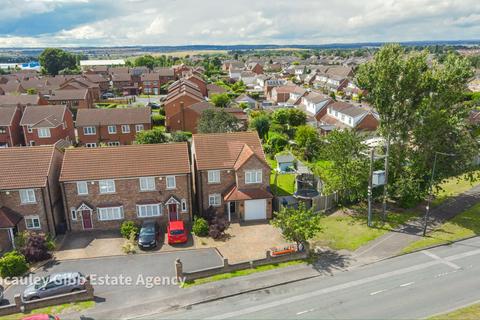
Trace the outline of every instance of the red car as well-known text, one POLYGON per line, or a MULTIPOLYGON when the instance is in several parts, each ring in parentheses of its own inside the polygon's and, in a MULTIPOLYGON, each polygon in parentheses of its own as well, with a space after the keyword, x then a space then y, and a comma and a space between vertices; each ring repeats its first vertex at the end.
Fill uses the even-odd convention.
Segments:
POLYGON ((184 222, 182 221, 170 221, 167 227, 167 236, 168 244, 172 244, 183 243, 187 242, 188 238, 187 232, 185 229, 184 222))

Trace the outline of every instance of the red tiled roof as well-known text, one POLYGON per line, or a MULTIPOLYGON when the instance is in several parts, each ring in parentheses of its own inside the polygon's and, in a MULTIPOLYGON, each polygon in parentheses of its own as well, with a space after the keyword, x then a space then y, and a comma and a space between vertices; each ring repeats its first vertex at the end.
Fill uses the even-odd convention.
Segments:
POLYGON ((171 143, 167 144, 131 145, 112 147, 86 148, 66 149, 62 170, 60 176, 60 181, 68 181, 91 180, 134 177, 153 176, 158 176, 172 174, 183 174, 190 173, 190 164, 187 143, 171 143))
POLYGON ((245 132, 220 133, 208 134, 193 134, 193 144, 195 151, 197 166, 198 170, 221 169, 229 169, 233 168, 245 144, 261 159, 266 162, 265 157, 258 135, 256 131, 249 131, 245 132))
POLYGON ((96 125, 110 125, 133 124, 151 123, 151 112, 150 108, 144 107, 133 107, 135 108, 103 109, 79 109, 77 113, 76 124, 77 127, 96 125))
POLYGON ((2 171, 0 175, 0 190, 18 189, 25 188, 37 188, 46 186, 46 179, 49 174, 52 159, 55 149, 53 144, 48 146, 18 147, 0 149, 0 167, 2 171))
POLYGON ((0 126, 8 126, 12 125, 12 121, 17 111, 17 107, 10 106, 8 107, 0 107, 0 126))
POLYGON ((273 198, 273 195, 269 192, 267 190, 258 188, 252 189, 244 189, 242 190, 237 188, 237 186, 233 186, 231 190, 224 196, 224 201, 236 201, 245 200, 260 199, 264 199, 273 198))

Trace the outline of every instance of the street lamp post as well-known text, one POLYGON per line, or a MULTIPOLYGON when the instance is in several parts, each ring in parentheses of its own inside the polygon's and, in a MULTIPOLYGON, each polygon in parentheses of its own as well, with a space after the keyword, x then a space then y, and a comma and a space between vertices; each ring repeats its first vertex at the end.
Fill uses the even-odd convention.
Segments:
POLYGON ((370 165, 368 191, 368 210, 367 223, 368 227, 372 227, 372 202, 373 182, 373 165, 375 157, 375 153, 374 148, 371 148, 370 153, 370 165))
POLYGON ((451 156, 455 156, 455 154, 445 153, 436 151, 435 153, 433 166, 432 168, 432 172, 430 180, 429 190, 429 194, 427 200, 426 211, 424 217, 423 236, 425 237, 426 234, 429 215, 430 209, 431 199, 433 196, 433 184, 436 167, 437 157, 438 155, 451 156))

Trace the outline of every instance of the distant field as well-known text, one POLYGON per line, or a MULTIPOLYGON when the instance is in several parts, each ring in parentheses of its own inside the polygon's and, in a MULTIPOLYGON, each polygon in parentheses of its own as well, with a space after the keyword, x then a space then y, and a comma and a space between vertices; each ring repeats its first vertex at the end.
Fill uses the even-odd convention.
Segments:
POLYGON ((189 55, 189 56, 205 54, 226 54, 228 50, 186 50, 188 51, 183 51, 163 52, 158 52, 151 54, 154 56, 160 56, 162 55, 179 57, 181 58, 186 56, 189 55))

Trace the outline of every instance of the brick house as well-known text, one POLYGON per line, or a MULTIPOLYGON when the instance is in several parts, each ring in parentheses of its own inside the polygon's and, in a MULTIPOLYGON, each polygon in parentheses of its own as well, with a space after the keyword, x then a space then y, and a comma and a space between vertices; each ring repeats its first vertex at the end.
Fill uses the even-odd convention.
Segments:
POLYGON ((19 107, 14 106, 12 107, 0 107, 0 148, 18 146, 22 145, 24 142, 20 122, 22 115, 19 107))
POLYGON ((319 120, 318 126, 323 134, 327 133, 335 129, 339 130, 350 129, 361 131, 375 131, 379 125, 379 116, 373 109, 367 106, 356 105, 341 101, 337 101, 328 105, 326 114, 319 120))
POLYGON ((266 160, 257 132, 236 132, 234 133, 208 134, 194 134, 192 141, 192 165, 195 170, 195 192, 198 210, 203 213, 210 207, 214 208, 220 213, 226 214, 229 220, 263 220, 272 218, 272 195, 269 189, 270 174, 271 170, 266 160))
POLYGON ((163 224, 171 220, 183 220, 187 222, 191 221, 192 214, 191 191, 191 171, 187 143, 169 143, 171 144, 137 145, 90 149, 86 148, 68 149, 66 151, 60 178, 63 195, 64 205, 68 212, 68 229, 72 231, 80 231, 98 229, 117 229, 124 220, 133 220, 139 223, 146 219, 154 219, 163 224))
POLYGON ((155 72, 159 74, 159 80, 160 86, 165 84, 171 81, 175 81, 176 79, 174 70, 172 68, 158 67, 160 68, 155 68, 154 71, 155 72))
POLYGON ((73 117, 72 113, 67 106, 61 105, 51 105, 47 106, 27 106, 24 111, 20 124, 23 129, 25 143, 30 146, 39 145, 47 145, 54 144, 60 140, 65 140, 71 143, 75 142, 75 134, 73 122, 73 117))
POLYGON ((82 109, 78 111, 75 124, 77 129, 78 143, 83 146, 92 147, 97 147, 100 143, 104 143, 110 146, 127 145, 131 144, 135 141, 135 137, 138 132, 151 129, 151 110, 147 107, 139 107, 137 108, 111 109, 82 109))
POLYGON ((189 125, 186 125, 185 109, 186 108, 196 103, 204 101, 204 98, 197 85, 187 80, 181 79, 171 85, 168 90, 168 94, 164 103, 165 115, 165 123, 168 131, 174 131, 183 130, 189 125))
POLYGON ((0 149, 0 166, 2 170, 0 177, 0 246, 3 252, 12 248, 14 235, 18 232, 25 230, 52 234, 54 237, 64 221, 62 199, 58 179, 62 163, 63 153, 54 145, 48 146, 38 146, 29 148, 17 147, 0 149))
POLYGON ((160 79, 160 74, 155 72, 149 72, 147 73, 143 73, 141 76, 141 81, 142 93, 145 94, 158 95, 160 92, 160 86, 161 88, 160 79))
POLYGON ((205 80, 199 76, 195 74, 194 74, 187 76, 185 79, 197 85, 198 88, 201 93, 204 97, 208 96, 207 87, 205 80))
POLYGON ((89 81, 98 85, 100 89, 101 92, 104 92, 108 90, 110 85, 109 82, 109 80, 104 75, 100 74, 87 74, 89 73, 83 75, 83 77, 89 81))
POLYGON ((258 75, 261 74, 265 73, 264 72, 262 65, 256 62, 252 62, 248 64, 247 67, 248 70, 253 72, 258 75))
POLYGON ((91 108, 93 107, 94 100, 93 93, 88 89, 63 89, 61 90, 56 90, 52 91, 48 98, 48 103, 52 105, 59 105, 59 104, 68 106, 72 110, 91 108))
POLYGON ((32 105, 46 105, 49 103, 46 99, 39 95, 0 95, 0 105, 3 106, 16 106, 20 107, 21 111, 27 106, 32 105))

